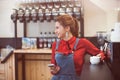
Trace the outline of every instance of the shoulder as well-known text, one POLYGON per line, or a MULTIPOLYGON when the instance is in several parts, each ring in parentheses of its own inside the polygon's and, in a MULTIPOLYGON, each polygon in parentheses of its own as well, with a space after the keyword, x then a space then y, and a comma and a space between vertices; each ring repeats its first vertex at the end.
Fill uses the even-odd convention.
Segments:
POLYGON ((88 42, 90 41, 85 38, 79 38, 79 43, 88 42))
POLYGON ((84 46, 84 47, 90 44, 91 42, 85 38, 79 38, 78 46, 81 47, 79 46, 84 46))

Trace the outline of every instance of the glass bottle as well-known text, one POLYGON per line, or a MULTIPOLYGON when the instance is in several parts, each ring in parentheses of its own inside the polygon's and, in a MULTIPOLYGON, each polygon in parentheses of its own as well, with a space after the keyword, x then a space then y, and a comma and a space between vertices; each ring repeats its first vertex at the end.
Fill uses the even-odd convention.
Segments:
POLYGON ((52 35, 52 44, 56 39, 55 32, 53 32, 52 35))
POLYGON ((30 11, 27 7, 25 10, 25 21, 30 22, 30 11))
POLYGON ((11 18, 13 21, 13 22, 17 21, 18 12, 17 9, 13 9, 13 13, 11 14, 11 18))
POLYGON ((44 16, 45 12, 44 14, 44 9, 40 8, 38 10, 38 15, 39 21, 43 22, 44 20, 44 16))
POLYGON ((44 40, 43 38, 44 42, 43 40, 44 44, 44 48, 47 48, 48 41, 47 40, 47 32, 45 32, 44 35, 44 40))
POLYGON ((51 19, 51 9, 47 9, 49 8, 45 9, 45 16, 47 21, 49 22, 51 19))
POLYGON ((18 18, 20 22, 23 22, 24 20, 24 10, 21 8, 19 8, 18 13, 18 18))
POLYGON ((43 48, 43 34, 44 33, 40 32, 39 44, 39 48, 43 48))
POLYGON ((51 32, 49 32, 48 35, 48 48, 51 48, 52 47, 52 43, 51 32))
POLYGON ((38 18, 37 9, 33 8, 31 11, 31 16, 33 21, 36 22, 37 22, 37 16, 38 18))

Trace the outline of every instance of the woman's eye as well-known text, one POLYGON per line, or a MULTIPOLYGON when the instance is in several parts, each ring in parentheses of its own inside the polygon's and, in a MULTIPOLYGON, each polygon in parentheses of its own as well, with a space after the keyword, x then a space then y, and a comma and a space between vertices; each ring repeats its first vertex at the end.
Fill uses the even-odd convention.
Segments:
POLYGON ((56 27, 57 30, 59 27, 56 27))

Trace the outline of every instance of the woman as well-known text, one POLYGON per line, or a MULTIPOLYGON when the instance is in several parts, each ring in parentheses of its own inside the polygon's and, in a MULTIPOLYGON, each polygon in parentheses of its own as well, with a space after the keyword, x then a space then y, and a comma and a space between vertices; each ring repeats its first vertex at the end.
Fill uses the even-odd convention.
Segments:
POLYGON ((84 38, 78 38, 78 36, 79 28, 78 23, 76 19, 69 15, 65 14, 66 15, 62 15, 58 17, 57 17, 55 25, 55 33, 60 40, 56 42, 53 43, 52 48, 52 56, 51 63, 55 65, 56 66, 50 67, 51 72, 53 75, 52 79, 50 80, 80 80, 80 76, 82 69, 84 61, 84 56, 86 52, 90 53, 92 55, 96 55, 101 57, 102 60, 104 57, 104 55, 102 51, 101 51, 92 44, 91 42, 84 38))

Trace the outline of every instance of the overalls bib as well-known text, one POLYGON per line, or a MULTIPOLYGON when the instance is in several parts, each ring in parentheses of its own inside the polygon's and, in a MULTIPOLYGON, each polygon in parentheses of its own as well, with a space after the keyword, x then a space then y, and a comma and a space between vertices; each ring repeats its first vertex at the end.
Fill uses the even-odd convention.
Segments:
MULTIPOLYGON (((70 54, 66 55, 65 55, 60 52, 56 52, 55 58, 56 60, 57 65, 60 66, 60 72, 59 70, 58 74, 54 75, 53 76, 51 80, 80 80, 80 76, 77 75, 75 69, 73 57, 74 54, 71 52, 70 54)), ((79 39, 77 38, 75 43, 74 46, 74 50, 76 50, 76 47, 78 43, 79 39)), ((59 44, 59 40, 56 45, 56 49, 57 51, 59 44)))

